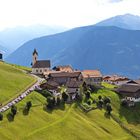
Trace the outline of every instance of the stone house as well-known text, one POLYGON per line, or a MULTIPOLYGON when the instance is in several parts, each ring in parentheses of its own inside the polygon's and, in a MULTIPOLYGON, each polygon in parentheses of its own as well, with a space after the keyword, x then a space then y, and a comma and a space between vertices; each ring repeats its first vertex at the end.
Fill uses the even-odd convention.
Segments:
POLYGON ((102 75, 100 71, 98 70, 85 70, 83 71, 82 72, 82 78, 84 82, 86 82, 87 85, 100 85, 102 81, 102 75))
POLYGON ((48 79, 50 79, 56 82, 60 85, 64 85, 69 81, 73 80, 78 81, 82 80, 81 77, 81 72, 77 71, 73 72, 59 72, 51 73, 48 75, 48 79))
POLYGON ((124 98, 126 98, 128 100, 129 98, 130 101, 139 102, 140 100, 140 85, 136 84, 125 84, 123 85, 122 85, 115 90, 116 92, 124 98))

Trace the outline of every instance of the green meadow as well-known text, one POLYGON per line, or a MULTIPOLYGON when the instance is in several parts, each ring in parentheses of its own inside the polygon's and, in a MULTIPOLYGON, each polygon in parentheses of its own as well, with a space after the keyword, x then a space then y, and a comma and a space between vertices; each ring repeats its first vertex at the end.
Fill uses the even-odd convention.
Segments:
POLYGON ((12 66, 8 64, 6 64, 2 62, 0 62, 0 103, 4 104, 4 103, 8 102, 12 98, 16 96, 26 89, 29 86, 35 82, 35 79, 23 72, 22 69, 18 68, 17 68, 14 66, 12 66))
POLYGON ((7 117, 8 112, 10 112, 10 110, 4 113, 4 119, 0 124, 0 139, 6 140, 10 139, 15 140, 62 140, 66 139, 69 140, 122 140, 133 140, 134 138, 119 126, 119 124, 115 122, 112 118, 109 118, 104 116, 105 112, 104 110, 99 110, 99 109, 91 111, 87 113, 85 113, 78 107, 76 103, 74 103, 71 105, 67 105, 67 104, 62 108, 58 108, 51 111, 47 111, 43 109, 43 104, 47 103, 46 102, 46 98, 36 92, 33 92, 23 100, 19 103, 17 104, 18 112, 14 119, 14 121, 9 121, 7 117), (31 101, 33 105, 34 106, 30 108, 29 114, 25 115, 23 114, 23 110, 27 101, 31 101))
MULTIPOLYGON (((16 105, 18 111, 14 118, 14 120, 10 120, 8 116, 10 109, 4 113, 3 112, 4 118, 0 123, 0 140, 66 140, 126 140, 136 140, 131 134, 127 132, 111 117, 106 117, 104 109, 96 109, 86 113, 81 110, 76 102, 72 104, 65 104, 65 106, 56 108, 50 111, 43 109, 44 105, 46 102, 46 98, 37 92, 33 92, 17 104, 16 105), (24 109, 27 101, 32 101, 32 106, 28 114, 24 114, 24 109)), ((36 80, 31 77, 22 71, 22 67, 17 67, 6 64, 0 62, 0 102, 4 103, 18 95, 22 91, 31 84, 36 80)), ((113 109, 112 114, 124 124, 128 128, 138 135, 140 134, 140 104, 133 108, 125 108, 120 105, 120 98, 115 92, 111 91, 114 87, 114 86, 104 83, 102 84, 107 88, 101 89, 96 92, 91 94, 92 98, 97 100, 99 95, 104 96, 110 97, 111 103, 113 109)))

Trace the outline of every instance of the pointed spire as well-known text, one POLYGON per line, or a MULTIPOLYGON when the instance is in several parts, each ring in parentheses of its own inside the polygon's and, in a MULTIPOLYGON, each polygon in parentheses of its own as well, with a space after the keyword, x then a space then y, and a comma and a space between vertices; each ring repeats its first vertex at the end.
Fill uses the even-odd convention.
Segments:
POLYGON ((38 56, 38 51, 37 53, 36 49, 34 49, 33 55, 37 54, 38 56))

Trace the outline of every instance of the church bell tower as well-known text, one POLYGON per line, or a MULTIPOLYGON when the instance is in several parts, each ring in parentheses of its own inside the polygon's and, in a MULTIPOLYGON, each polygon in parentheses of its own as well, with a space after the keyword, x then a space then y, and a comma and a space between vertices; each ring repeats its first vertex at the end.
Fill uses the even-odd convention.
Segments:
POLYGON ((33 54, 33 59, 32 66, 37 62, 38 54, 38 53, 35 48, 33 54))

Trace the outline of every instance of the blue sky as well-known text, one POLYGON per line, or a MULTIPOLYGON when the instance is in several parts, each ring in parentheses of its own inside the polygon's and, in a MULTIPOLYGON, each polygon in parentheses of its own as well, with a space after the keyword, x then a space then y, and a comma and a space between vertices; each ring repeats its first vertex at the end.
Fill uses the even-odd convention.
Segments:
POLYGON ((86 25, 94 24, 102 20, 116 15, 120 15, 124 14, 129 13, 136 15, 140 15, 140 0, 0 0, 0 30, 1 30, 8 27, 13 27, 21 25, 26 26, 34 24, 42 24, 54 26, 56 25, 61 26, 69 27, 69 28, 86 25))

